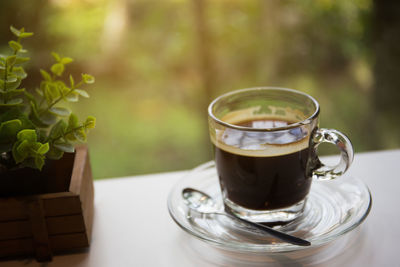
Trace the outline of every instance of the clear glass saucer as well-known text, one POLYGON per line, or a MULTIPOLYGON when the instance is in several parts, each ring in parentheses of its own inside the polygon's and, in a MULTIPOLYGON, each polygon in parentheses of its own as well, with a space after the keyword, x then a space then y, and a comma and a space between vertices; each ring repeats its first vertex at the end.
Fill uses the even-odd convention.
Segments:
POLYGON ((285 252, 317 247, 332 241, 354 229, 364 221, 371 209, 372 199, 368 187, 359 179, 345 175, 337 179, 329 181, 313 181, 312 187, 307 200, 304 212, 299 218, 285 225, 274 227, 282 231, 310 241, 312 245, 308 247, 299 246, 286 243, 266 234, 260 233, 259 231, 223 215, 211 215, 191 213, 183 201, 182 194, 183 187, 192 187, 211 195, 223 211, 223 205, 215 165, 213 161, 201 165, 190 172, 173 187, 168 197, 168 206, 169 212, 174 221, 184 230, 195 237, 220 248, 236 251, 251 252, 285 252))

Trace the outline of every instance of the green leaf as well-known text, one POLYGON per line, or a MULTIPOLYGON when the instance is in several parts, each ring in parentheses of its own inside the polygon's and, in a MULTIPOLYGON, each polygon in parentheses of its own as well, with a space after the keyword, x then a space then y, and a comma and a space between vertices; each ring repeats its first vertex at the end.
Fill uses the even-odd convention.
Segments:
POLYGON ((50 148, 46 155, 46 157, 53 160, 57 160, 61 158, 62 158, 62 157, 64 153, 63 151, 54 146, 50 146, 50 148))
POLYGON ((44 162, 44 157, 40 155, 36 155, 38 156, 35 156, 35 164, 37 169, 41 170, 44 165, 45 161, 44 162))
POLYGON ((29 115, 29 118, 34 124, 35 125, 39 127, 48 127, 48 124, 44 123, 40 118, 38 112, 35 102, 31 101, 30 100, 31 110, 31 111, 29 115))
POLYGON ((63 64, 60 63, 56 63, 51 66, 51 72, 56 75, 59 76, 61 76, 64 71, 65 68, 63 64))
POLYGON ((37 130, 38 142, 43 143, 47 142, 48 130, 46 129, 35 129, 37 130))
POLYGON ((72 92, 70 93, 64 97, 65 100, 69 102, 78 102, 79 98, 79 94, 74 92, 72 92))
POLYGON ((50 102, 52 102, 53 99, 56 99, 60 97, 60 92, 57 85, 52 83, 48 83, 46 87, 45 86, 45 90, 47 90, 47 94, 48 93, 51 100, 50 102))
POLYGON ((96 118, 92 116, 88 116, 85 122, 85 126, 87 129, 91 129, 95 128, 96 122, 96 118))
POLYGON ((24 159, 28 157, 29 155, 30 149, 32 145, 28 140, 23 140, 22 143, 21 141, 17 147, 17 150, 18 154, 22 156, 24 159))
POLYGON ((22 32, 19 37, 21 38, 25 38, 33 36, 35 34, 32 32, 22 32))
POLYGON ((32 142, 34 143, 30 143, 31 151, 30 150, 31 154, 36 154, 38 149, 40 148, 42 144, 39 142, 32 142))
POLYGON ((55 123, 56 123, 57 119, 57 117, 53 114, 49 112, 45 112, 39 116, 40 120, 40 121, 46 125, 46 127, 55 123))
POLYGON ((51 52, 51 54, 56 61, 59 62, 61 61, 61 58, 59 54, 55 52, 51 52))
POLYGON ((78 89, 76 89, 73 91, 77 93, 81 96, 87 98, 89 98, 89 94, 84 90, 78 89))
POLYGON ((82 78, 84 82, 84 83, 89 84, 91 84, 95 82, 95 78, 91 75, 87 74, 82 74, 82 78))
POLYGON ((57 87, 63 97, 71 91, 69 87, 67 87, 65 83, 61 81, 54 81, 54 83, 57 87))
POLYGON ((55 143, 54 146, 55 147, 64 152, 71 153, 73 153, 75 150, 74 146, 72 144, 65 142, 61 143, 55 143))
POLYGON ((26 140, 30 142, 35 142, 37 141, 37 137, 36 132, 34 129, 26 129, 19 131, 17 135, 17 139, 21 141, 26 140))
POLYGON ((30 58, 28 57, 17 57, 15 61, 15 64, 21 64, 26 62, 30 60, 30 58))
POLYGON ((35 125, 42 128, 47 127, 50 125, 55 124, 57 120, 57 117, 53 114, 49 112, 43 112, 45 113, 39 115, 39 112, 37 108, 35 103, 32 101, 30 102, 31 108, 31 113, 29 114, 29 118, 33 123, 35 125))
POLYGON ((85 130, 82 128, 78 128, 80 129, 75 130, 73 133, 76 139, 81 142, 86 142, 87 138, 87 136, 85 130))
POLYGON ((19 149, 17 149, 20 144, 21 143, 18 142, 14 143, 14 145, 12 149, 12 153, 14 160, 17 164, 25 160, 25 159, 27 155, 22 154, 17 150, 19 149))
POLYGON ((13 41, 9 41, 9 43, 8 43, 11 49, 12 49, 16 52, 17 52, 22 49, 22 45, 21 44, 17 42, 12 40, 13 41))
POLYGON ((66 84, 62 81, 56 80, 58 81, 54 81, 54 83, 60 93, 60 94, 64 95, 68 93, 70 90, 70 88, 66 86, 66 84))
POLYGON ((10 73, 7 78, 6 80, 3 80, 7 83, 12 83, 18 81, 18 77, 15 75, 11 73, 10 73))
POLYGON ((54 114, 62 117, 66 117, 70 115, 71 113, 71 111, 69 109, 61 107, 51 107, 49 111, 54 114))
POLYGON ((10 55, 12 56, 8 56, 6 59, 6 62, 8 66, 10 66, 14 64, 16 60, 16 55, 10 55))
POLYGON ((24 68, 23 68, 19 66, 15 66, 13 69, 12 73, 14 74, 21 79, 23 79, 27 77, 27 73, 25 72, 24 68))
POLYGON ((11 78, 6 81, 6 88, 9 90, 16 89, 20 86, 21 82, 21 79, 14 75, 12 76, 14 77, 8 77, 11 78))
POLYGON ((16 89, 8 90, 7 93, 8 97, 14 97, 22 94, 25 93, 25 89, 23 88, 21 89, 16 89))
POLYGON ((21 32, 19 30, 12 26, 10 26, 10 29, 13 34, 18 37, 20 37, 21 32))
POLYGON ((16 120, 16 119, 20 121, 22 125, 21 124, 21 129, 35 128, 34 127, 34 126, 25 113, 18 107, 14 107, 3 113, 0 113, 0 125, 1 123, 1 122, 5 122, 11 120, 16 120))
POLYGON ((13 119, 15 120, 11 120, 3 122, 0 125, 0 139, 3 143, 3 141, 8 140, 10 141, 15 138, 17 134, 20 130, 22 125, 22 122, 18 119, 13 119))
POLYGON ((21 98, 16 98, 12 99, 8 101, 5 103, 0 103, 0 106, 8 107, 20 105, 22 102, 23 104, 23 99, 21 98))
POLYGON ((73 62, 73 59, 69 57, 63 57, 60 62, 61 63, 65 65, 65 64, 69 64, 69 63, 73 62))
POLYGON ((68 129, 72 129, 78 127, 79 125, 78 117, 75 114, 71 113, 69 117, 68 125, 68 129))
POLYGON ((70 83, 71 88, 73 88, 75 84, 74 80, 72 75, 69 75, 70 83))
POLYGON ((76 142, 77 140, 74 134, 72 133, 68 133, 70 134, 65 135, 65 138, 67 141, 76 142))
POLYGON ((41 96, 42 97, 43 97, 43 93, 42 90, 41 90, 38 88, 35 89, 35 90, 37 94, 41 96))
POLYGON ((51 104, 53 100, 51 92, 50 86, 47 82, 47 85, 46 83, 43 91, 44 95, 44 96, 46 100, 46 101, 48 104, 49 105, 51 104))
POLYGON ((42 155, 46 154, 49 150, 49 143, 44 143, 46 144, 41 144, 41 146, 37 149, 37 153, 42 155))
POLYGON ((45 81, 52 81, 50 74, 46 71, 42 69, 40 69, 40 72, 45 81))
POLYGON ((49 136, 52 139, 54 139, 62 137, 65 133, 67 129, 68 126, 66 122, 65 121, 61 119, 52 127, 50 131, 49 136))

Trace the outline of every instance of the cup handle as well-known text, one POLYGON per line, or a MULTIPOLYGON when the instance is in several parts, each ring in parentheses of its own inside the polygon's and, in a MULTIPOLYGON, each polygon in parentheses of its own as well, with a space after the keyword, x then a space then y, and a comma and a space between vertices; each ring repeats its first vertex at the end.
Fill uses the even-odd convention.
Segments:
POLYGON ((336 130, 332 129, 328 129, 320 128, 315 131, 312 139, 314 148, 315 149, 322 143, 330 143, 336 145, 340 152, 340 160, 338 164, 333 166, 324 165, 317 156, 316 160, 316 164, 317 168, 312 171, 312 177, 321 180, 330 180, 335 178, 345 173, 350 166, 353 160, 354 154, 352 145, 348 137, 342 133, 336 130))

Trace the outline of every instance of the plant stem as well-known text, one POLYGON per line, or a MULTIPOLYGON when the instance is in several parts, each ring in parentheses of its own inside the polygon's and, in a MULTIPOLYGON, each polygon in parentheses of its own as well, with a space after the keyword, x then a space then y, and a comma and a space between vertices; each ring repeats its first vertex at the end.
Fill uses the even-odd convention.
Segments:
POLYGON ((55 105, 63 99, 63 97, 67 96, 71 93, 77 88, 75 87, 81 86, 83 83, 83 81, 82 81, 75 86, 70 89, 65 95, 61 96, 52 103, 51 104, 47 106, 48 107, 39 112, 39 116, 43 114, 43 113, 48 111, 55 105))
MULTIPOLYGON (((6 59, 5 66, 4 83, 4 103, 7 103, 9 98, 7 92, 6 93, 7 87, 8 74, 7 69, 7 61, 6 59)), ((13 69, 14 65, 12 65, 10 66, 10 70, 9 72, 11 73, 13 69)), ((18 37, 17 42, 20 44, 21 39, 22 38, 18 37)), ((17 51, 15 49, 13 55, 15 56, 17 55, 17 51)))
MULTIPOLYGON (((17 43, 20 44, 21 38, 19 37, 18 36, 17 43)), ((10 68, 10 72, 12 72, 14 66, 13 64, 10 68)), ((13 55, 17 56, 15 55, 17 55, 17 51, 15 49, 13 55)))
POLYGON ((73 133, 73 132, 82 128, 85 128, 88 124, 89 123, 85 123, 68 131, 55 138, 49 138, 44 142, 48 142, 53 143, 59 139, 63 138, 69 134, 73 133))

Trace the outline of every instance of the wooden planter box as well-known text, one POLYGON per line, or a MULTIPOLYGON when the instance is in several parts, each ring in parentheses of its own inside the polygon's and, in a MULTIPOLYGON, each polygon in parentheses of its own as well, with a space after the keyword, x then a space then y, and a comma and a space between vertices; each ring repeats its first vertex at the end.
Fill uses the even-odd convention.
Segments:
POLYGON ((31 169, 23 169, 5 173, 0 173, 0 257, 34 256, 38 261, 50 261, 53 254, 66 252, 77 249, 88 247, 90 243, 94 209, 94 195, 93 182, 87 146, 76 147, 76 152, 72 154, 66 153, 61 160, 47 163, 41 172, 31 169))

